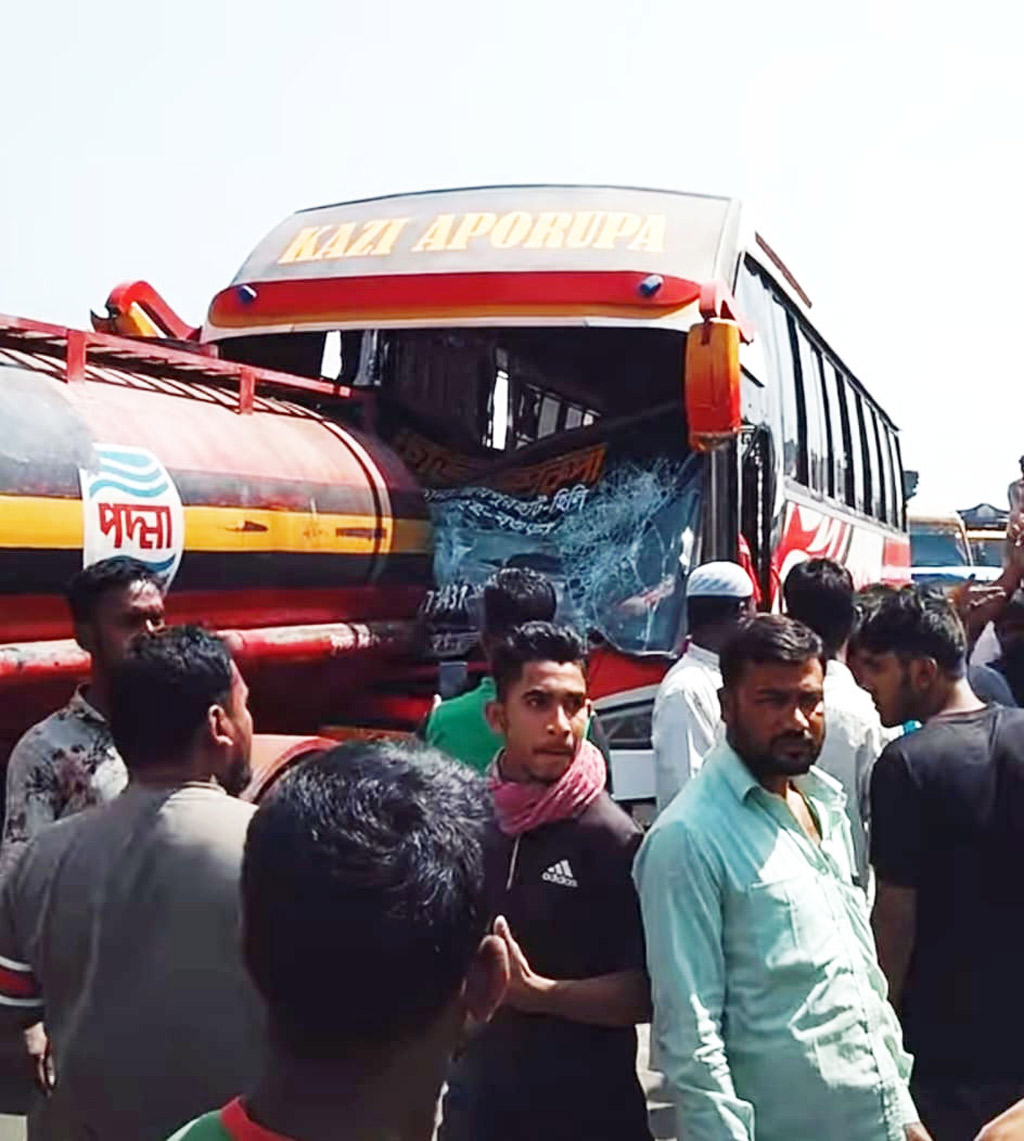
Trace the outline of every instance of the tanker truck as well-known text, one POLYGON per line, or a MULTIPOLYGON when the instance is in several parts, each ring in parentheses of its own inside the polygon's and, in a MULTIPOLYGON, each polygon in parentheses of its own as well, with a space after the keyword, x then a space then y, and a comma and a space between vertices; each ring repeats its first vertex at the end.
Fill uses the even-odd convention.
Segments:
POLYGON ((904 579, 909 565, 896 428, 810 321, 808 296, 733 199, 611 187, 533 186, 401 195, 301 211, 272 230, 213 301, 202 326, 190 327, 142 281, 117 287, 89 333, 7 318, 0 329, 0 757, 25 727, 62 702, 87 663, 71 639, 60 589, 77 567, 118 552, 141 558, 165 578, 170 621, 200 621, 227 632, 250 683, 257 730, 276 735, 263 745, 269 774, 307 747, 295 737, 414 731, 442 680, 483 669, 476 645, 481 585, 500 566, 531 566, 551 576, 561 614, 592 640, 591 683, 612 746, 614 794, 630 803, 654 796, 649 724, 656 687, 685 638, 685 579, 692 565, 718 557, 744 562, 765 608, 776 604, 779 581, 793 560, 821 553, 842 558, 860 582, 904 579))

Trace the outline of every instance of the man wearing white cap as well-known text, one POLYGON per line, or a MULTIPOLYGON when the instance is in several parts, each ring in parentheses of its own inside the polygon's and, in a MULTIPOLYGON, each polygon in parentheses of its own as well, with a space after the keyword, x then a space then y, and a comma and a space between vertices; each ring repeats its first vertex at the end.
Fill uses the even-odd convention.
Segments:
POLYGON ((722 682, 719 666, 719 650, 739 622, 752 611, 753 584, 747 573, 736 562, 718 561, 701 565, 691 572, 685 587, 689 641, 686 651, 663 679, 655 699, 652 722, 657 812, 663 811, 687 781, 697 772, 715 740, 722 720, 718 695, 722 682))

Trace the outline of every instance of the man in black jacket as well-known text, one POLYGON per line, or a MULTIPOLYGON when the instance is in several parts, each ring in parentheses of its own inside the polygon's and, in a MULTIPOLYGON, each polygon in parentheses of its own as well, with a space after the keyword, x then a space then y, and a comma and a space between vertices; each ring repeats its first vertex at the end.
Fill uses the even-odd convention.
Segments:
POLYGON ((585 736, 591 710, 585 674, 585 646, 572 631, 543 621, 521 626, 493 651, 496 697, 487 710, 490 723, 506 742, 488 776, 495 807, 495 825, 488 851, 490 904, 511 959, 511 982, 503 1008, 470 1044, 452 1074, 441 1135, 443 1141, 533 1141, 650 1141, 644 1096, 636 1074, 636 1024, 649 1017, 649 985, 645 971, 642 924, 630 868, 641 834, 606 793, 604 760, 585 736))

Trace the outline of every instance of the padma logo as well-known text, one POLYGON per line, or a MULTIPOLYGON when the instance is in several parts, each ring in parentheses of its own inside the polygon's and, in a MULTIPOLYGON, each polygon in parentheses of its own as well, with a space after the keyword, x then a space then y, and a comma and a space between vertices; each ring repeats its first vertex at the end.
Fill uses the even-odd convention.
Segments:
POLYGON ((163 580, 165 588, 169 586, 179 566, 184 546, 184 515, 180 496, 169 474, 160 461, 147 449, 98 444, 94 446, 94 465, 91 469, 79 468, 84 516, 83 561, 84 566, 117 555, 130 556, 142 562, 163 580))

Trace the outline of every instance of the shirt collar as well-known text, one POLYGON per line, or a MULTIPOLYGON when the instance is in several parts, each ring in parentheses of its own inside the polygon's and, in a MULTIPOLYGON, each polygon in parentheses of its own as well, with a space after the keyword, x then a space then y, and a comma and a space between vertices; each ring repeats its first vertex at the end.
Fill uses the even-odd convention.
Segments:
MULTIPOLYGON (((763 788, 735 751, 725 740, 714 747, 714 762, 726 783, 739 801, 743 802, 751 791, 763 788)), ((841 784, 815 765, 806 774, 794 778, 793 783, 803 794, 816 797, 831 807, 840 807, 845 800, 841 784)))
POLYGON ((702 647, 691 641, 686 650, 684 657, 702 664, 710 666, 719 669, 719 655, 715 651, 702 647))
POLYGON ((103 726, 107 725, 106 720, 100 712, 88 702, 84 695, 84 687, 77 687, 67 707, 73 715, 84 721, 103 726))

